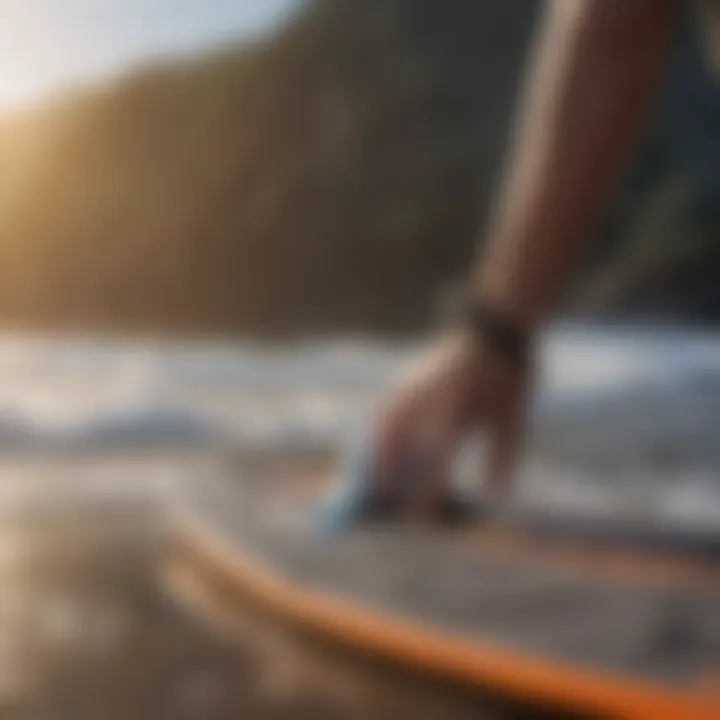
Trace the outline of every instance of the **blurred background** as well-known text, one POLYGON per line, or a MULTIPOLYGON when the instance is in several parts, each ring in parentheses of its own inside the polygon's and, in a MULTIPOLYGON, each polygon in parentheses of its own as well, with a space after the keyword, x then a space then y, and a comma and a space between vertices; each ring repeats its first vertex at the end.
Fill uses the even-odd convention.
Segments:
MULTIPOLYGON (((537 0, 305 0, 0 0, 0 461, 1 565, 0 625, 7 640, 0 648, 1 718, 178 718, 200 713, 205 717, 321 717, 321 709, 258 679, 257 647, 233 648, 179 615, 151 590, 152 581, 127 543, 158 534, 161 523, 153 513, 176 472, 192 466, 189 456, 218 449, 332 447, 359 433, 383 384, 427 329, 440 293, 466 271, 494 194, 530 36, 542 6, 537 0), (148 663, 133 665, 140 649, 148 663)), ((674 41, 671 69, 630 169, 624 174, 545 342, 545 366, 530 454, 536 493, 596 501, 676 520, 720 527, 720 336, 720 242, 720 100, 700 23, 689 5, 674 41)))
MULTIPOLYGON (((3 1, 0 150, 4 170, 0 187, 0 315, 7 324, 47 328, 222 331, 247 334, 413 331, 423 326, 439 289, 465 272, 494 190, 528 42, 540 4, 533 0, 435 3, 423 0, 392 0, 382 3, 213 0, 200 7, 184 0, 141 2, 3 1)), ((690 18, 677 34, 672 70, 634 166, 620 186, 568 308, 595 316, 671 318, 693 323, 717 321, 720 305, 715 279, 720 107, 700 35, 703 26, 690 18)))

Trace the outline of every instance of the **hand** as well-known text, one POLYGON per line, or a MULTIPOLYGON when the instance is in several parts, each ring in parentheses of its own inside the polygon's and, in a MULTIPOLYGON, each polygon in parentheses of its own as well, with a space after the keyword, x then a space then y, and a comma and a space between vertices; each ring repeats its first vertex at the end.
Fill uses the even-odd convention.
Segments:
POLYGON ((450 478, 451 465, 462 441, 475 432, 487 433, 488 446, 485 479, 494 495, 506 492, 521 440, 525 404, 531 373, 530 363, 515 363, 465 334, 457 333, 435 344, 404 371, 383 405, 376 427, 375 437, 379 490, 391 489, 408 457, 421 456, 423 478, 422 489, 410 512, 432 518, 450 478))

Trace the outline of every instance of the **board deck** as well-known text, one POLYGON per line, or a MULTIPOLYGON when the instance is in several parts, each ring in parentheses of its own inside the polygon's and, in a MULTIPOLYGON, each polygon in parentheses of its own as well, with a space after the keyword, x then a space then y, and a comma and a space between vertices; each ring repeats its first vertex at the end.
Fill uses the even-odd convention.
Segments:
MULTIPOLYGON (((621 549, 588 547, 586 533, 573 542, 569 527, 547 545, 531 532, 533 515, 524 510, 524 521, 451 533, 419 528, 376 530, 329 537, 317 531, 311 519, 324 480, 299 466, 269 473, 235 459, 202 478, 190 479, 181 490, 181 530, 198 545, 208 544, 207 562, 222 555, 224 567, 235 566, 237 580, 278 590, 277 607, 289 611, 287 594, 311 598, 318 612, 303 619, 322 623, 324 602, 327 633, 339 632, 346 609, 357 627, 391 636, 389 641, 354 635, 357 642, 384 646, 386 654, 404 642, 421 644, 402 653, 405 662, 438 663, 437 671, 452 672, 452 666, 465 677, 552 704, 574 703, 580 715, 597 709, 599 716, 649 718, 720 718, 720 688, 707 687, 720 665, 720 568, 712 552, 660 554, 633 553, 632 538, 626 538, 621 549)), ((535 528, 553 529, 545 515, 535 528)))

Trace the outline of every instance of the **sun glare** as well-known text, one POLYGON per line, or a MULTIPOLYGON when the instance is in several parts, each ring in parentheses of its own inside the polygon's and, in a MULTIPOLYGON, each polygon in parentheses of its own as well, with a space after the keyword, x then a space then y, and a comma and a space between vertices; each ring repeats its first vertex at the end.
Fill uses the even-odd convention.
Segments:
POLYGON ((189 0, 0 0, 0 111, 40 102, 46 96, 63 90, 69 86, 100 80, 155 57, 197 50, 239 36, 256 31, 274 22, 292 5, 293 0, 207 0, 202 3, 189 0))

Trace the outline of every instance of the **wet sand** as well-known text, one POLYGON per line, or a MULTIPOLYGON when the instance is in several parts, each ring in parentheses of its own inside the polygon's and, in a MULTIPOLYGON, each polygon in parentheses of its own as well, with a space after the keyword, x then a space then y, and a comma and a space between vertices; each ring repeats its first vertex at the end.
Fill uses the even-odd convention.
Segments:
MULTIPOLYGON (((69 482, 61 492, 54 484, 52 505, 45 501, 41 511, 25 497, 20 511, 4 508, 0 522, 0 720, 154 720, 266 718, 310 719, 337 718, 508 718, 498 710, 482 709, 448 696, 441 696, 419 681, 394 679, 383 672, 333 657, 259 618, 220 604, 206 592, 202 583, 170 558, 161 507, 131 493, 116 498, 106 495, 101 503, 88 501, 88 485, 76 491, 69 482)), ((54 468, 55 480, 73 469, 54 468)))

